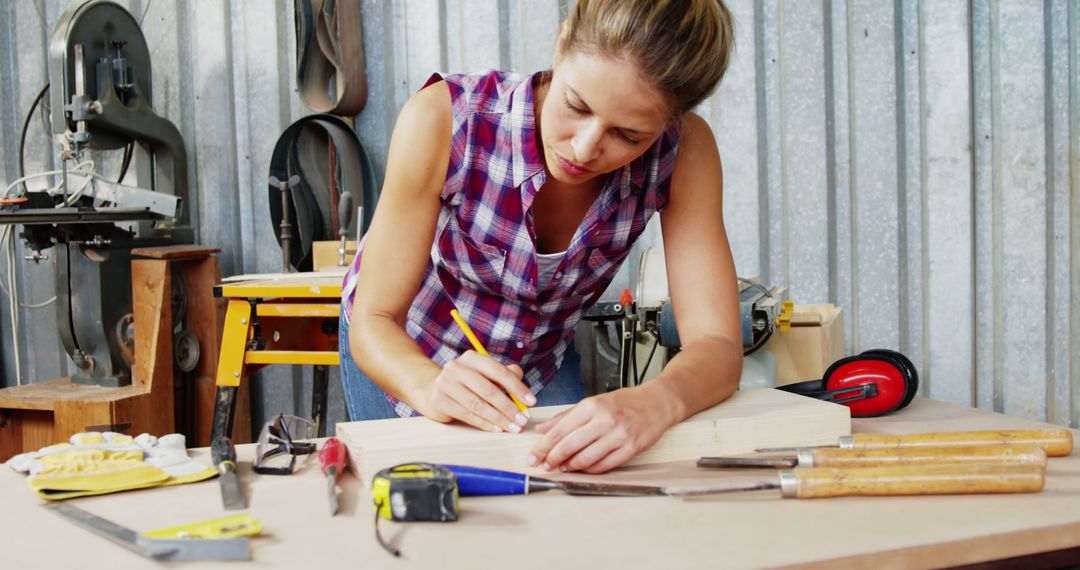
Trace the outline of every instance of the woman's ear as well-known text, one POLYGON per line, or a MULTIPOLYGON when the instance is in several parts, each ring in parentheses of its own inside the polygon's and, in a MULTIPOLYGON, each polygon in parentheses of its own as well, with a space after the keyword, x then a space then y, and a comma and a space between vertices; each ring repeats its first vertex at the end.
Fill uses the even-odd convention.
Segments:
POLYGON ((564 21, 560 26, 560 32, 555 45, 554 62, 558 63, 564 54, 565 48, 569 33, 568 22, 564 21))

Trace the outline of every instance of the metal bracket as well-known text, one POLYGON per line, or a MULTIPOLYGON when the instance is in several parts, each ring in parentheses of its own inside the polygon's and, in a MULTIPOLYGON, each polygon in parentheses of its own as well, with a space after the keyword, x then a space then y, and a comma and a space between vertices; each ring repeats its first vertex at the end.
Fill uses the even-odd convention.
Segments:
POLYGON ((137 187, 124 185, 100 179, 95 179, 83 191, 83 195, 122 206, 134 208, 144 208, 150 212, 169 218, 176 218, 180 216, 182 203, 182 199, 177 196, 143 189, 137 187))
POLYGON ((269 176, 269 184, 281 191, 282 216, 282 220, 280 224, 281 234, 282 260, 282 271, 286 272, 290 271, 291 262, 290 258, 291 248, 291 224, 289 221, 289 194, 292 189, 299 185, 300 181, 299 175, 294 175, 284 182, 273 176, 269 176))

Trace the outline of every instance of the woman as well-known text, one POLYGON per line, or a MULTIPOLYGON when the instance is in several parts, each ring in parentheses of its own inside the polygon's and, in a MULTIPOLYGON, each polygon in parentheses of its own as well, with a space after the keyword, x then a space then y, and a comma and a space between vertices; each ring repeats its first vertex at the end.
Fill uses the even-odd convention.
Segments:
POLYGON ((713 135, 704 120, 688 111, 713 92, 725 70, 733 40, 730 14, 719 0, 578 0, 559 37, 553 70, 528 77, 492 72, 474 75, 435 76, 401 110, 390 145, 386 177, 377 213, 345 281, 341 327, 342 375, 350 415, 354 420, 421 414, 438 422, 460 421, 484 430, 520 432, 528 420, 507 394, 529 405, 578 404, 535 430, 544 435, 526 460, 533 467, 597 473, 613 469, 652 445, 668 427, 729 397, 737 387, 742 361, 736 278, 722 217, 722 170, 713 135), (574 326, 605 289, 653 213, 660 211, 672 302, 684 346, 657 377, 643 385, 583 399, 584 390, 572 342, 574 326), (476 352, 449 313, 457 308, 492 356, 476 352))

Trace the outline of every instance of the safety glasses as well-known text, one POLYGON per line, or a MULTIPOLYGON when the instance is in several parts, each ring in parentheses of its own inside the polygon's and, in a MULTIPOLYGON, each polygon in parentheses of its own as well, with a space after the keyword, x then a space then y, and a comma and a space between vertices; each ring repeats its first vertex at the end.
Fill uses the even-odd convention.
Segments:
POLYGON ((313 453, 316 449, 317 443, 298 441, 313 438, 314 426, 310 420, 287 414, 279 414, 263 426, 258 439, 255 458, 252 465, 255 472, 262 474, 277 475, 288 475, 294 472, 297 456, 313 453))

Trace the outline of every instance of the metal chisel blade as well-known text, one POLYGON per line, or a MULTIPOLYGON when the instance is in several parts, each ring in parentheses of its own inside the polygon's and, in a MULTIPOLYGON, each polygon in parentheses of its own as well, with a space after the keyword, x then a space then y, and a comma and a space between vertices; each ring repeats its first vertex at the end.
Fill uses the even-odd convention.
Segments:
POLYGON ((333 474, 328 476, 328 495, 330 511, 332 516, 337 515, 339 508, 336 486, 336 482, 333 474))
POLYGON ((223 503, 226 510, 239 510, 246 509, 246 502, 236 473, 232 471, 223 470, 220 475, 220 483, 223 503))
POLYGON ((761 453, 786 452, 796 452, 805 449, 814 449, 833 448, 840 447, 836 444, 825 444, 823 445, 811 445, 801 446, 781 447, 761 448, 757 448, 753 451, 761 453))
POLYGON ((780 482, 760 482, 758 483, 735 483, 712 485, 681 487, 667 487, 663 488, 664 494, 677 497, 708 495, 735 492, 775 489, 780 488, 780 482))
POLYGON ((236 474, 237 460, 235 450, 230 439, 225 436, 217 436, 211 443, 212 459, 220 475, 220 483, 223 502, 225 510, 238 510, 246 508, 246 503, 236 474))
POLYGON ((664 495, 663 488, 656 486, 626 484, 596 483, 573 481, 564 481, 548 479, 537 477, 527 477, 528 493, 532 493, 551 490, 560 490, 570 495, 587 496, 622 496, 626 497, 647 496, 657 496, 664 495))
POLYGON ((626 497, 645 496, 661 496, 665 494, 664 488, 656 486, 619 484, 574 482, 558 481, 560 489, 571 495, 590 496, 622 496, 626 497))
POLYGON ((771 457, 750 458, 728 457, 702 457, 697 462, 697 467, 702 468, 792 468, 797 466, 797 459, 793 457, 771 457))

